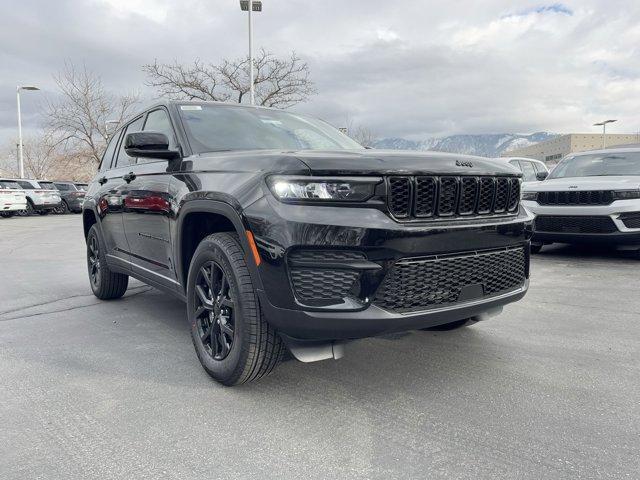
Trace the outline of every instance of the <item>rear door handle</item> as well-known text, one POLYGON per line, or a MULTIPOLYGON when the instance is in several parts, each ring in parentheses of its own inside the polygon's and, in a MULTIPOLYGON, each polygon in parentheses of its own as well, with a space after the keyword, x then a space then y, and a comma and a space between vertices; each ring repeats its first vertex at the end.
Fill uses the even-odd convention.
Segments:
POLYGON ((98 182, 100 185, 104 185, 108 181, 106 177, 104 176, 100 178, 99 177, 98 182))
POLYGON ((131 172, 127 174, 125 174, 122 178, 128 183, 129 183, 136 178, 136 177, 135 173, 131 172))

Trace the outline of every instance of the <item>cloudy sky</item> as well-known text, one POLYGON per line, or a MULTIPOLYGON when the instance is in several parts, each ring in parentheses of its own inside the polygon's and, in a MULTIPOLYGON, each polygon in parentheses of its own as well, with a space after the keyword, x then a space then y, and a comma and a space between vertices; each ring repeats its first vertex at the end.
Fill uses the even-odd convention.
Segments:
MULTIPOLYGON (((377 136, 415 139, 459 133, 596 131, 593 122, 608 118, 618 118, 612 132, 637 132, 640 128, 640 2, 636 0, 578 0, 559 3, 492 0, 473 1, 307 0, 263 0, 264 10, 255 17, 255 44, 283 56, 294 50, 309 63, 318 93, 308 103, 293 108, 341 125, 348 116, 354 123, 368 126, 377 136)), ((68 61, 85 65, 101 75, 106 86, 115 92, 136 91, 152 97, 140 66, 153 60, 190 62, 196 58, 212 62, 244 55, 247 49, 246 13, 241 13, 238 0, 0 0, 3 6, 0 21, 0 141, 7 142, 16 134, 15 84, 37 84, 44 91, 23 95, 24 124, 28 129, 37 126, 44 99, 55 94, 52 75, 68 61)))

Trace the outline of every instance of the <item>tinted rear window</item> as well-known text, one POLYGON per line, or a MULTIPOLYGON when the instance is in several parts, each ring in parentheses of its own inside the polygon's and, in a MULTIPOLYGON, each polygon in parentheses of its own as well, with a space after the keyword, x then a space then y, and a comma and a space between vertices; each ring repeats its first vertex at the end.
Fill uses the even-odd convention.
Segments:
POLYGON ((75 185, 62 183, 54 183, 55 186, 58 190, 63 191, 75 191, 76 189, 75 185))
POLYGON ((39 184, 41 188, 46 189, 51 189, 55 190, 56 188, 53 182, 43 181, 41 181, 37 183, 39 184))
POLYGON ((35 189, 36 187, 29 182, 27 181, 22 180, 18 180, 17 183, 24 189, 35 189))

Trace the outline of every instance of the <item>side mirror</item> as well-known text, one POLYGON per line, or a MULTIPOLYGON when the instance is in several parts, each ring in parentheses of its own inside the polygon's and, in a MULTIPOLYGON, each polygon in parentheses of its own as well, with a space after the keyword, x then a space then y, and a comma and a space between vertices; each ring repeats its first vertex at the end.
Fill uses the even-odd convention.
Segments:
POLYGON ((176 150, 169 150, 169 139, 165 134, 157 132, 148 131, 146 132, 135 132, 127 134, 125 138, 125 152, 131 157, 138 157, 171 160, 180 158, 180 152, 176 150))
POLYGON ((545 171, 541 171, 543 172, 537 172, 536 174, 536 178, 538 181, 542 181, 546 179, 548 177, 549 173, 545 171))

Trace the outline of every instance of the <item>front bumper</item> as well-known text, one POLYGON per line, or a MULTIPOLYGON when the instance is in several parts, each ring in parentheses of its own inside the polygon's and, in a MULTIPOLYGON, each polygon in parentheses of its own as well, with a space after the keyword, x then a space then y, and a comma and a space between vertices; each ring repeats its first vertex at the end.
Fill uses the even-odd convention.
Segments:
MULTIPOLYGON (((293 338, 311 340, 351 339, 433 326, 480 315, 522 298, 528 287, 528 252, 532 217, 523 208, 517 216, 498 220, 456 221, 435 223, 405 224, 394 221, 382 211, 370 208, 319 207, 288 205, 266 196, 246 209, 245 214, 259 250, 262 261, 258 268, 261 307, 270 323, 281 332, 293 338), (400 260, 414 257, 453 256, 459 253, 518 247, 526 252, 526 279, 514 289, 488 296, 473 295, 455 303, 429 306, 408 311, 382 308, 376 300, 376 295, 386 276, 400 260), (302 299, 292 283, 292 264, 289 255, 302 249, 322 252, 326 250, 336 251, 361 252, 366 260, 349 260, 347 268, 360 269, 361 276, 349 293, 339 300, 313 301, 302 299)), ((312 291, 316 287, 311 281, 308 290, 312 291)), ((335 267, 340 270, 339 259, 335 267)))
POLYGON ((534 201, 521 201, 524 207, 536 216, 579 217, 609 217, 615 226, 616 231, 604 233, 580 233, 564 231, 560 232, 538 231, 534 229, 532 241, 538 243, 585 243, 618 246, 640 246, 640 228, 629 228, 623 220, 630 215, 640 214, 640 200, 617 200, 609 205, 595 206, 549 206, 541 205, 534 201))
POLYGON ((0 212, 8 212, 26 210, 27 206, 27 205, 26 201, 25 203, 21 203, 1 204, 0 207, 0 212))

